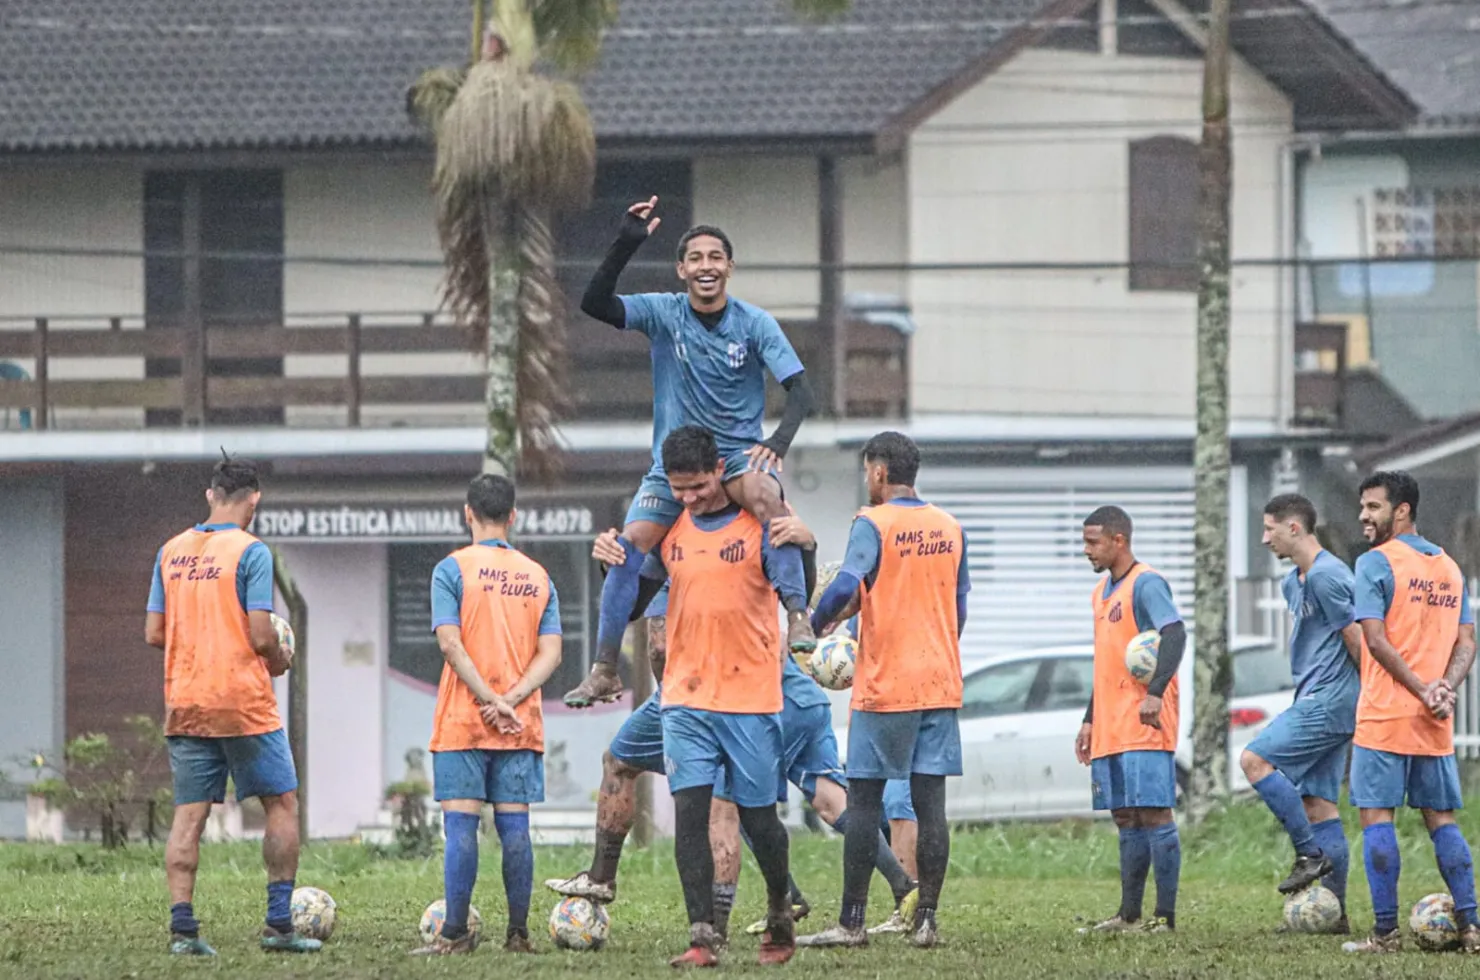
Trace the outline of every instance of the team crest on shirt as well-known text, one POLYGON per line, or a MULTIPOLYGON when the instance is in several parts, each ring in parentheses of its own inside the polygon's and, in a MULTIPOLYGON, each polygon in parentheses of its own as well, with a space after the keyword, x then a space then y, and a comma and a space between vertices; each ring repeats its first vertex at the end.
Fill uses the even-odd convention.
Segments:
POLYGON ((742 368, 746 362, 747 352, 745 345, 733 342, 728 344, 727 353, 727 360, 728 364, 731 368, 738 369, 742 368))
POLYGON ((745 543, 743 539, 735 539, 725 544, 718 553, 720 558, 728 563, 734 564, 744 561, 746 554, 745 543))
POLYGON ((1119 623, 1123 617, 1123 610, 1121 601, 1117 600, 1111 608, 1107 616, 1108 620, 1113 623, 1119 623))

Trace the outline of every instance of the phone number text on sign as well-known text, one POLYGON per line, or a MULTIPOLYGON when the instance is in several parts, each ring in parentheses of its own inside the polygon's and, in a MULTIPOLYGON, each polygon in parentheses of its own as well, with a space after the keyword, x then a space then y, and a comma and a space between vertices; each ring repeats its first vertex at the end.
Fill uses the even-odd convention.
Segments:
POLYGON ((516 509, 513 530, 513 534, 544 535, 589 534, 593 533, 594 523, 592 511, 584 507, 558 507, 544 508, 533 507, 526 509, 516 509))

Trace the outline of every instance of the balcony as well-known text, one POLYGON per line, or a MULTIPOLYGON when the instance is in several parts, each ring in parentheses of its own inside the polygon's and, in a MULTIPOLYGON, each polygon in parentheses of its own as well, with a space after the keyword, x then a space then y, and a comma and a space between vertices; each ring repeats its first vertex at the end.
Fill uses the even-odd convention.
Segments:
MULTIPOLYGON (((138 317, 0 319, 0 428, 71 429, 129 429, 149 426, 256 425, 351 427, 482 425, 484 386, 479 363, 462 332, 432 314, 388 315, 347 313, 330 317, 295 318, 269 325, 148 326, 138 317)), ((859 320, 846 323, 843 351, 830 358, 816 321, 800 320, 781 323, 813 377, 827 378, 826 364, 841 363, 844 385, 841 400, 824 399, 823 416, 837 403, 846 418, 903 418, 909 415, 909 336, 888 325, 859 320)), ((651 417, 651 372, 647 339, 583 320, 569 328, 571 387, 575 396, 574 422, 639 421, 651 417)), ((770 384, 767 410, 778 412, 783 392, 770 384)))

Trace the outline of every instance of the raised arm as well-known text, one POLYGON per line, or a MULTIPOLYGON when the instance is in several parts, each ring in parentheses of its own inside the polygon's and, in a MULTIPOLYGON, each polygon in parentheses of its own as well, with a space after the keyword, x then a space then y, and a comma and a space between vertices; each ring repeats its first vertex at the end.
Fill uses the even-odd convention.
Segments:
POLYGON ((581 300, 581 309, 588 315, 623 330, 627 325, 626 306, 616 294, 617 283, 623 269, 642 244, 660 224, 661 218, 650 217, 658 199, 654 197, 649 200, 632 205, 623 216, 617 236, 589 283, 581 300))

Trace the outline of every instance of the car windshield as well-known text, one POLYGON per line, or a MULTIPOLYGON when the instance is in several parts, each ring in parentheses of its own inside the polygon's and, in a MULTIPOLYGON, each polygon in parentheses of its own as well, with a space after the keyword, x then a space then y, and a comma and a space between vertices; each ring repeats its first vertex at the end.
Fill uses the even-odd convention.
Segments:
POLYGON ((1257 646, 1239 650, 1234 653, 1234 697, 1245 697, 1272 694, 1294 688, 1287 655, 1282 647, 1273 644, 1257 646))

